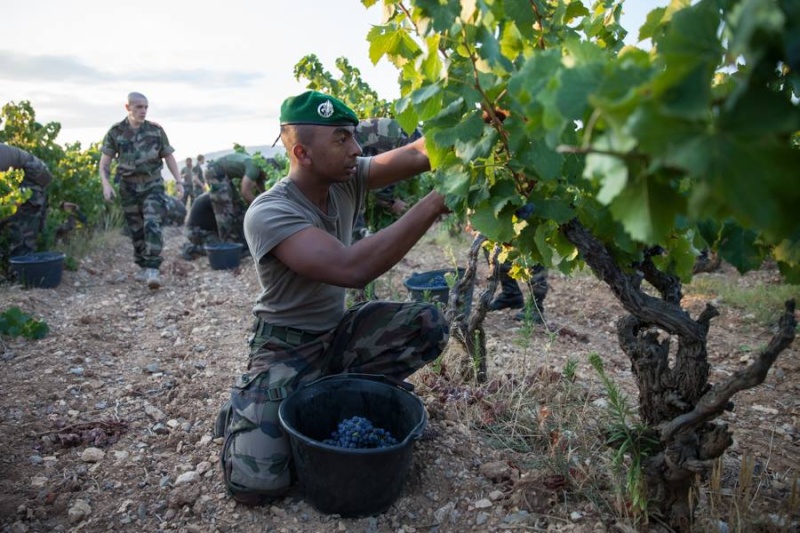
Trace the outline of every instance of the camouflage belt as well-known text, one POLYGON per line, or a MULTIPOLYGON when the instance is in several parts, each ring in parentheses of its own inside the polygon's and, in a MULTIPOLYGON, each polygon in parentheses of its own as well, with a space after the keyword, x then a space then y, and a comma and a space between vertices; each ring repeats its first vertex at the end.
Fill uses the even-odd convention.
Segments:
POLYGON ((277 326, 264 322, 261 318, 256 318, 254 324, 253 330, 255 335, 262 338, 269 337, 275 338, 294 346, 298 346, 309 343, 317 339, 322 334, 318 333, 313 333, 303 330, 291 327, 277 326))
POLYGON ((156 180, 160 178, 159 176, 155 176, 148 174, 136 174, 128 176, 124 176, 120 179, 127 182, 143 184, 144 183, 148 183, 156 180))

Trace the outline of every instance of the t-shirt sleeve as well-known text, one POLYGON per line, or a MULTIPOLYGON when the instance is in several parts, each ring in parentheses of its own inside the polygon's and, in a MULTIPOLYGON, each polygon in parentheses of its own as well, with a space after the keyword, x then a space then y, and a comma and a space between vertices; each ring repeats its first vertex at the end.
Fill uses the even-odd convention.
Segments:
POLYGON ((261 170, 255 163, 252 159, 245 161, 245 175, 253 181, 258 181, 261 174, 261 170))
POLYGON ((31 161, 30 170, 26 170, 26 177, 28 177, 38 184, 43 187, 47 187, 53 178, 52 174, 46 164, 41 160, 33 156, 33 160, 31 161))
POLYGON ((106 155, 113 158, 118 152, 118 147, 110 130, 104 137, 101 147, 101 152, 106 155))
POLYGON ((310 221, 288 200, 272 198, 262 200, 257 204, 253 204, 245 215, 244 226, 245 237, 251 250, 258 262, 282 241, 294 234, 312 225, 310 221))
POLYGON ((173 153, 174 153, 175 149, 170 145, 167 135, 163 127, 159 127, 161 139, 161 149, 159 155, 162 159, 163 158, 173 153))

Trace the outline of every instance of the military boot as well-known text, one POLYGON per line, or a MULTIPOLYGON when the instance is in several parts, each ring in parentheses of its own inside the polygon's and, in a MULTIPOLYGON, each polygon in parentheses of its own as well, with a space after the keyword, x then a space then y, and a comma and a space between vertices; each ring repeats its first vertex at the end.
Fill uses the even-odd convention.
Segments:
POLYGON ((201 256, 205 254, 205 250, 200 246, 194 244, 190 242, 186 242, 182 245, 181 258, 187 261, 192 261, 201 256))
POLYGON ((533 324, 545 324, 544 315, 543 298, 534 297, 529 307, 527 304, 525 308, 515 314, 514 319, 518 321, 528 321, 533 324))
POLYGON ((510 277, 508 265, 502 264, 500 267, 499 279, 501 284, 501 293, 492 300, 489 305, 489 311, 501 310, 506 308, 515 309, 521 309, 524 305, 524 297, 517 281, 510 277))
POLYGON ((532 296, 532 301, 522 310, 515 315, 513 319, 521 321, 528 320, 532 323, 537 324, 544 324, 544 306, 543 304, 549 290, 548 275, 547 270, 540 265, 535 265, 531 271, 531 277, 528 283, 528 287, 532 296))

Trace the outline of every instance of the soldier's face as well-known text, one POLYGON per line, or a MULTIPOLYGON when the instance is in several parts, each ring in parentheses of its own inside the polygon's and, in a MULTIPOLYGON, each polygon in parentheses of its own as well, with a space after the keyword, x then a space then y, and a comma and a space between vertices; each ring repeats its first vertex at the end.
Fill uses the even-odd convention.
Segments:
POLYGON ((129 118, 134 124, 141 124, 145 119, 148 108, 148 102, 144 99, 136 99, 125 105, 128 112, 129 118))

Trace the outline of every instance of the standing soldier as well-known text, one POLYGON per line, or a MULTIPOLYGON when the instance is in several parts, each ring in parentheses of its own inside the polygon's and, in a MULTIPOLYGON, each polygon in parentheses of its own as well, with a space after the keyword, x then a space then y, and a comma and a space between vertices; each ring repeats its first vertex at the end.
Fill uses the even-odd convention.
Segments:
POLYGON ((548 275, 547 269, 538 263, 528 269, 529 279, 525 280, 533 300, 526 308, 524 295, 517 280, 511 277, 510 272, 512 265, 509 261, 499 264, 499 280, 501 284, 501 293, 492 300, 489 305, 489 310, 493 311, 505 309, 520 309, 513 318, 520 321, 529 320, 535 324, 544 324, 544 301, 549 290, 548 275))
POLYGON ((181 176, 183 184, 183 194, 180 201, 188 210, 190 200, 193 202, 196 197, 194 193, 193 178, 194 180, 194 172, 192 158, 186 158, 184 167, 181 171, 181 176))
POLYGON ((195 199, 206 192, 205 170, 203 166, 205 161, 204 155, 200 154, 196 158, 196 164, 193 169, 193 174, 192 183, 194 194, 193 199, 195 199))
POLYGON ((0 267, 5 270, 8 263, 8 258, 35 252, 37 248, 37 239, 45 225, 47 208, 47 197, 46 188, 52 180, 52 175, 44 162, 28 152, 21 149, 0 143, 0 171, 7 171, 11 168, 24 171, 24 176, 19 188, 30 191, 31 195, 24 203, 19 206, 14 214, 0 221, 0 242, 5 241, 0 247, 0 267))
POLYGON ((244 242, 244 237, 242 232, 244 215, 249 205, 263 189, 266 179, 266 172, 256 165, 252 157, 247 154, 235 152, 210 162, 205 175, 206 181, 210 187, 209 192, 217 226, 218 236, 222 242, 244 242))
POLYGON ((145 120, 148 108, 148 100, 141 93, 133 92, 128 95, 125 107, 129 115, 125 119, 111 127, 105 136, 102 144, 99 170, 106 202, 117 196, 109 180, 111 158, 118 158, 116 175, 119 180, 120 199, 126 223, 133 243, 135 263, 142 269, 134 279, 146 282, 149 288, 156 289, 161 286, 159 271, 162 260, 161 254, 163 243, 161 223, 165 208, 165 190, 161 170, 165 161, 176 182, 178 196, 182 196, 183 188, 177 164, 173 154, 174 148, 170 145, 164 129, 156 123, 145 120))

